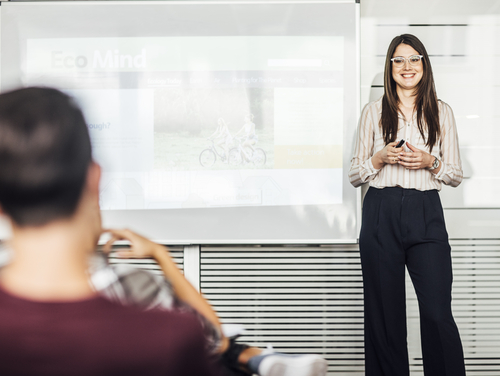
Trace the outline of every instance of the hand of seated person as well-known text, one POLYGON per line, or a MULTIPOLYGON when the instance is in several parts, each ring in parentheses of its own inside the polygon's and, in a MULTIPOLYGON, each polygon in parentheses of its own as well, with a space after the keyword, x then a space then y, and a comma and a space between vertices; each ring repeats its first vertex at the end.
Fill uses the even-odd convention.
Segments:
POLYGON ((160 253, 164 255, 166 254, 170 257, 167 248, 148 239, 128 229, 108 229, 103 231, 106 233, 110 233, 111 237, 103 248, 103 252, 107 254, 112 250, 113 245, 116 241, 125 240, 131 243, 128 248, 122 248, 117 252, 117 256, 121 258, 146 258, 151 257, 157 259, 160 253))

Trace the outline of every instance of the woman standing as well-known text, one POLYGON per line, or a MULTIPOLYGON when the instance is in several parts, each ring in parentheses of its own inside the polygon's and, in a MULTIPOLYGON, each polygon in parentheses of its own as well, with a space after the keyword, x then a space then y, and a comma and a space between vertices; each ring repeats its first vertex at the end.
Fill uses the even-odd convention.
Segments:
POLYGON ((455 187, 463 180, 456 125, 451 108, 445 103, 437 99, 430 61, 424 46, 416 36, 405 34, 393 39, 387 51, 384 80, 385 91, 383 97, 367 105, 362 111, 354 153, 349 174, 350 181, 356 187, 368 181, 370 186, 363 203, 362 225, 359 239, 364 285, 365 325, 365 367, 367 376, 409 376, 405 297, 405 264, 411 277, 419 302, 423 361, 425 376, 464 376, 465 371, 461 341, 451 310, 452 273, 450 247, 444 221, 443 212, 438 192, 443 183, 455 187), (400 139, 405 139, 405 145, 397 147, 400 139))
POLYGON ((247 150, 247 154, 242 153, 242 157, 247 161, 250 161, 250 158, 253 154, 254 150, 254 146, 258 140, 258 136, 256 135, 255 124, 253 123, 254 115, 252 114, 247 114, 244 119, 244 124, 240 130, 236 133, 234 137, 238 137, 241 133, 243 138, 242 147, 243 149, 247 150))
POLYGON ((222 160, 228 163, 229 159, 228 157, 229 153, 229 147, 233 141, 233 137, 231 135, 227 124, 222 117, 218 119, 217 124, 218 124, 216 130, 208 139, 210 140, 214 140, 215 145, 219 146, 224 150, 224 154, 222 160))

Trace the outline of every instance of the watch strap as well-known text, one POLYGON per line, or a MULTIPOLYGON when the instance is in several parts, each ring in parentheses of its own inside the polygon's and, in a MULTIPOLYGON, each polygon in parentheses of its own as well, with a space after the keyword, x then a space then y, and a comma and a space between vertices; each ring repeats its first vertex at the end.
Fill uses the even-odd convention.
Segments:
POLYGON ((439 167, 440 163, 440 161, 437 157, 433 157, 435 158, 433 163, 432 167, 428 168, 428 170, 433 170, 439 167))

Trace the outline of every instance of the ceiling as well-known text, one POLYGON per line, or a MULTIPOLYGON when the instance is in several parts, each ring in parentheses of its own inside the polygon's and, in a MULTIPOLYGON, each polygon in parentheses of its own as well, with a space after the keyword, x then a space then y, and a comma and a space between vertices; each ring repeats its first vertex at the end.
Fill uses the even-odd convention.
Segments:
POLYGON ((482 15, 500 15, 500 0, 360 0, 361 6, 361 16, 366 17, 385 18, 404 17, 415 22, 422 18, 429 19, 428 17, 445 19, 448 17, 454 17, 467 18, 471 16, 482 15))

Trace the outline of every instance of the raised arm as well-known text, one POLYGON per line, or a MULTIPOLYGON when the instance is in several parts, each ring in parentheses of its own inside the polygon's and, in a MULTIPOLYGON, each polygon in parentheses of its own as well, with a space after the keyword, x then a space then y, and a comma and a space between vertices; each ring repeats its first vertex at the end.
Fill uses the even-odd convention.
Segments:
MULTIPOLYGON (((157 261, 165 276, 171 284, 178 299, 184 302, 204 317, 222 333, 221 324, 216 314, 209 303, 205 299, 189 282, 180 271, 170 255, 167 247, 158 244, 129 230, 120 230, 112 229, 106 231, 113 235, 103 248, 103 252, 110 253, 113 243, 119 240, 126 240, 130 242, 130 247, 117 253, 120 258, 145 258, 152 257, 157 261)), ((219 351, 222 352, 226 350, 229 344, 228 339, 222 336, 221 345, 219 351)))

